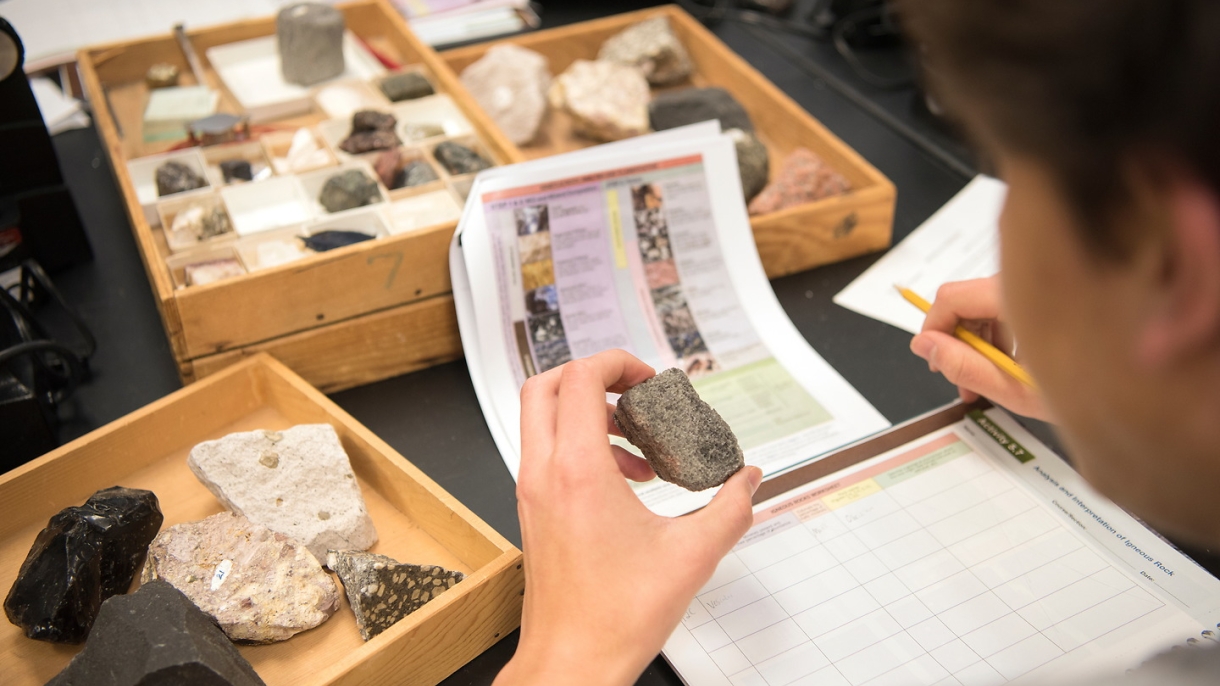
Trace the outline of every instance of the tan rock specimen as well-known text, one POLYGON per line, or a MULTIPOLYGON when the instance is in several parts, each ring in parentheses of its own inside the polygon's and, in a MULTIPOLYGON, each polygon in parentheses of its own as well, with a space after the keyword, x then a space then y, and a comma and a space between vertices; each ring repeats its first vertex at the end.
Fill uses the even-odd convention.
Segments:
POLYGON ((170 583, 215 620, 232 641, 266 643, 285 640, 298 633, 319 626, 339 608, 339 591, 337 585, 305 547, 285 536, 230 512, 223 512, 199 521, 180 524, 166 528, 151 542, 141 578, 142 583, 160 579, 170 583))
POLYGON ((690 76, 692 64, 688 54, 666 17, 657 17, 634 25, 611 37, 601 47, 598 59, 637 67, 641 70, 649 82, 655 85, 667 85, 679 82, 690 76))
POLYGON ((576 60, 552 84, 550 94, 551 106, 567 111, 573 120, 573 128, 577 134, 604 142, 632 137, 649 131, 648 103, 651 97, 648 82, 638 68, 607 61, 576 60))
POLYGON ((748 205, 749 214, 755 215, 773 212, 829 197, 844 194, 851 190, 851 184, 844 176, 807 148, 796 148, 784 161, 782 167, 775 177, 748 205))
POLYGON ((328 549, 367 549, 377 541, 377 535, 348 458, 333 428, 329 424, 298 425, 280 432, 260 430, 234 433, 217 440, 200 443, 191 450, 187 463, 197 478, 230 510, 304 544, 323 563, 328 549))
POLYGON ((546 58, 534 51, 511 44, 500 44, 489 49, 484 57, 468 66, 461 74, 462 83, 479 104, 515 144, 525 145, 534 139, 547 111, 547 92, 551 85, 551 75, 546 58))

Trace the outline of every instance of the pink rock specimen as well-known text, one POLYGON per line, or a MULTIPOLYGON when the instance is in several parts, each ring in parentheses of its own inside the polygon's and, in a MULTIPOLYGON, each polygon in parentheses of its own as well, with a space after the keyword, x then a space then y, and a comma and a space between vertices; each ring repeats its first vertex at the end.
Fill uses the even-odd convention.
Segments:
POLYGON ((805 148, 797 148, 785 159, 781 169, 774 179, 749 203, 748 210, 751 215, 766 214, 832 196, 844 194, 851 190, 850 182, 813 152, 805 148))

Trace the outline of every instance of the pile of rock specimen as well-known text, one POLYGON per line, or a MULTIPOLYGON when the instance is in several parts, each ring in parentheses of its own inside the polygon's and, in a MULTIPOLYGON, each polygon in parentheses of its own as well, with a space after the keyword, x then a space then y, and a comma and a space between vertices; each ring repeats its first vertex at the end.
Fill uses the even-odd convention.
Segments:
POLYGON ((237 433, 194 446, 188 458, 189 468, 229 511, 160 529, 163 517, 153 492, 116 487, 96 492, 83 506, 70 507, 55 515, 36 539, 5 601, 6 616, 31 638, 60 643, 89 643, 50 683, 56 686, 153 686, 201 683, 235 686, 260 686, 263 682, 232 644, 279 642, 320 625, 337 612, 341 604, 339 586, 323 565, 330 566, 344 586, 361 636, 367 641, 461 581, 464 574, 434 566, 405 563, 366 551, 378 538, 349 460, 334 429, 326 423, 237 433), (142 565, 139 590, 126 594, 142 565))

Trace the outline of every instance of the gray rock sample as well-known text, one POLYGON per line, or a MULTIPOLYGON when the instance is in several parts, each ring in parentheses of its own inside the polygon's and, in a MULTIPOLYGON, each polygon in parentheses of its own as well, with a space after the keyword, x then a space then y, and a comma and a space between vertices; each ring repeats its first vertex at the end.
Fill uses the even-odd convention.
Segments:
POLYGON ((734 142, 736 150, 739 171, 744 197, 747 203, 761 191, 767 184, 769 173, 769 154, 766 147, 755 136, 739 129, 732 129, 726 132, 734 142))
POLYGON ((220 439, 197 444, 190 452, 188 465, 197 478, 230 510, 304 544, 319 561, 325 561, 327 550, 336 549, 366 550, 377 541, 377 535, 348 458, 333 427, 327 424, 297 425, 281 432, 261 430, 231 434, 220 439))
POLYGON ((418 72, 405 72, 386 77, 380 84, 380 90, 391 102, 398 102, 432 95, 436 92, 428 79, 418 72))
POLYGON ((234 159, 221 161, 219 167, 225 183, 230 183, 235 180, 246 181, 253 181, 253 170, 250 162, 242 159, 234 159))
POLYGON ((460 80, 483 109, 515 144, 525 145, 534 139, 547 111, 547 93, 551 83, 551 75, 546 58, 534 51, 507 43, 493 47, 480 59, 463 70, 460 80))
POLYGON ((207 183, 196 171, 186 164, 172 160, 157 167, 155 171, 155 180, 159 197, 196 189, 204 187, 207 183))
POLYGON ((611 62, 578 59, 553 81, 548 97, 553 107, 564 110, 571 116, 573 131, 579 135, 605 142, 627 138, 649 132, 648 104, 652 95, 648 83, 638 68, 611 62))
POLYGON ((609 38, 601 47, 598 59, 629 65, 639 68, 651 84, 661 86, 674 84, 688 78, 692 70, 690 57, 679 39, 674 33, 667 17, 657 17, 636 24, 609 38))
POLYGON ((153 581, 143 585, 133 594, 112 597, 103 604, 90 641, 57 676, 48 682, 48 686, 179 686, 183 684, 206 686, 263 686, 264 682, 211 618, 171 585, 160 581, 153 581))
POLYGON ((142 584, 161 579, 174 586, 214 619, 227 636, 235 642, 267 643, 285 640, 298 633, 319 626, 339 608, 339 591, 333 579, 324 571, 315 557, 300 543, 232 512, 223 512, 202 520, 170 526, 152 541, 141 577, 142 584))
POLYGON ((409 163, 402 168, 403 183, 400 185, 403 187, 411 187, 437 181, 439 178, 435 170, 426 162, 422 160, 416 160, 409 163))
POLYGON ((743 106, 726 90, 716 87, 710 88, 689 88, 661 93, 649 104, 649 117, 653 129, 659 131, 715 119, 720 121, 722 130, 737 129, 753 134, 754 126, 743 106))
POLYGON ((450 141, 446 141, 437 145, 433 153, 436 160, 441 163, 450 174, 457 175, 477 172, 492 167, 491 163, 469 147, 450 141))
POLYGON ((304 86, 309 86, 340 75, 345 69, 343 49, 344 19, 342 13, 331 6, 318 3, 300 3, 283 8, 277 15, 276 26, 282 74, 286 82, 304 86))
POLYGON ((382 632, 453 586, 464 578, 465 574, 436 566, 401 563, 386 556, 357 551, 332 551, 328 553, 327 566, 334 570, 342 582, 351 607, 355 615, 362 638, 366 641, 382 632))
POLYGON ((319 201, 326 210, 332 213, 376 203, 381 201, 380 192, 376 182, 360 170, 351 169, 332 176, 325 182, 319 196, 319 201))
POLYGON ((621 429, 625 438, 641 450, 652 468, 660 478, 692 491, 699 491, 723 484, 728 478, 745 466, 743 452, 729 426, 715 410, 700 398, 683 371, 671 368, 623 393, 620 397, 614 417, 615 424, 621 429))
POLYGON ((144 558, 149 543, 157 533, 163 519, 156 496, 151 491, 116 487, 96 491, 83 505, 66 508, 52 517, 35 539, 4 602, 5 613, 10 622, 22 629, 27 637, 57 643, 80 643, 88 636, 103 602, 110 597, 127 591, 144 558))

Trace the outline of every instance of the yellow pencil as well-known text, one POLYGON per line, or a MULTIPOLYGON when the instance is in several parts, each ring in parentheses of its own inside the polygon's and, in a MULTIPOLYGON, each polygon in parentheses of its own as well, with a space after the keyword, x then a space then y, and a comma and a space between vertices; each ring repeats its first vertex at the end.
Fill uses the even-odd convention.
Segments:
MULTIPOLYGON (((958 324, 954 332, 955 336, 975 349, 1002 370, 1020 382, 1031 388, 1036 390, 1037 386, 1031 376, 1016 362, 1010 357, 972 332, 958 324)), ((917 307, 925 313, 929 312, 932 305, 914 292, 906 288, 895 285, 899 293, 909 302, 917 307)))

